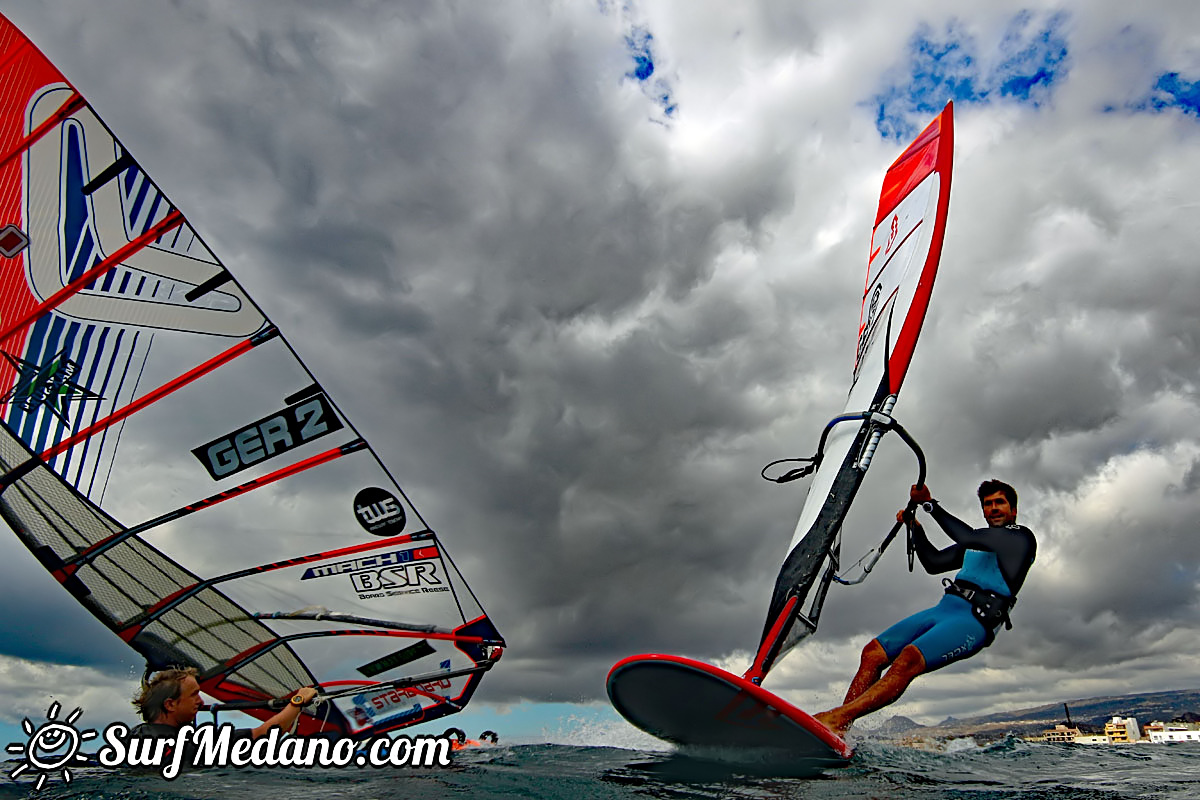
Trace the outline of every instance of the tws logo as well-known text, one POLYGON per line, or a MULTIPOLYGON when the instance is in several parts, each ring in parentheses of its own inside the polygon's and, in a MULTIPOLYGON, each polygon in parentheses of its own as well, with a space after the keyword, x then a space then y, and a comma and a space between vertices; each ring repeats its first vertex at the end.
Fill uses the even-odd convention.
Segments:
POLYGON ((360 524, 367 532, 379 536, 393 536, 402 532, 406 523, 406 515, 402 504, 393 494, 379 487, 368 487, 360 491, 354 499, 354 513, 360 524))

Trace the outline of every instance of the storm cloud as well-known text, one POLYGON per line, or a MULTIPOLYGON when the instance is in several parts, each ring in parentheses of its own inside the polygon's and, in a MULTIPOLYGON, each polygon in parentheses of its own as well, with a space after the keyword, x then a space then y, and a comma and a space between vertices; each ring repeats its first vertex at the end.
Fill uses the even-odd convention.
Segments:
MULTIPOLYGON (((1175 3, 1002 3, 969 10, 954 2, 836 4, 651 2, 628 3, 151 2, 122 0, 94 9, 64 0, 12 0, 4 11, 64 71, 283 331, 381 455, 448 549, 511 646, 476 698, 487 703, 598 700, 612 663, 637 651, 673 652, 745 669, 806 488, 764 483, 758 469, 775 458, 809 454, 848 390, 869 233, 884 169, 948 99, 956 101, 955 167, 942 269, 896 416, 926 449, 934 495, 967 521, 979 521, 974 486, 994 474, 1018 485, 1021 519, 1039 535, 1039 555, 1013 616, 1015 627, 981 655, 916 683, 896 710, 926 720, 1101 694, 1193 687, 1200 646, 1200 393, 1200 277, 1193 177, 1200 168, 1200 63, 1187 33, 1200 25, 1200 7, 1175 3)), ((890 552, 863 586, 832 590, 820 634, 782 662, 766 684, 808 709, 837 701, 869 636, 938 599, 938 579, 906 571, 902 552, 890 552)), ((3 586, 6 608, 21 603, 69 635, 1 636, 26 688, 39 662, 125 673, 118 642, 38 573, 3 586)), ((900 444, 887 440, 845 530, 845 548, 855 559, 884 535, 916 472, 900 444)), ((39 569, 13 542, 12 562, 39 569)))

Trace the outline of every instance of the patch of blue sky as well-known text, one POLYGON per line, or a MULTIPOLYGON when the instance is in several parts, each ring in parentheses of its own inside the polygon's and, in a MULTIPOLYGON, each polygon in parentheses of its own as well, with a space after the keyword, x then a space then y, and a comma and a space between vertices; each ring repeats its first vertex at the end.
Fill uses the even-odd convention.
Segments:
POLYGON ((1001 95, 1038 107, 1047 99, 1052 88, 1067 72, 1068 45, 1062 30, 1066 22, 1066 16, 1063 12, 1051 16, 1044 27, 1029 31, 1034 17, 1028 12, 1023 12, 1012 20, 1000 45, 1000 52, 1004 57, 994 70, 994 77, 999 83, 998 90, 1001 95))
MULTIPOLYGON (((1157 113, 1174 110, 1200 119, 1200 80, 1189 81, 1178 72, 1167 72, 1159 75, 1148 95, 1144 98, 1128 106, 1129 110, 1157 113)), ((1110 106, 1106 110, 1116 110, 1110 106)))
POLYGON ((634 28, 625 38, 628 49, 634 63, 634 68, 626 76, 643 82, 651 78, 654 73, 655 68, 652 49, 653 37, 647 30, 640 28, 634 28))
POLYGON ((669 82, 656 72, 655 53, 655 41, 653 35, 643 27, 634 26, 625 37, 626 46, 633 63, 631 68, 625 76, 640 83, 646 96, 658 105, 667 117, 671 117, 677 109, 669 82))
POLYGON ((1048 101, 1055 87, 1068 73, 1070 66, 1068 42, 1064 31, 1068 17, 1062 12, 1038 19, 1031 12, 1023 11, 1010 20, 995 52, 983 52, 976 38, 958 20, 951 20, 940 32, 923 23, 910 39, 906 62, 886 73, 884 87, 868 102, 876 108, 876 125, 882 137, 903 142, 911 138, 951 99, 959 106, 1002 101, 1015 102, 1037 108, 1048 101))
POLYGON ((664 74, 658 62, 657 41, 647 26, 639 21, 641 16, 633 0, 597 0, 597 7, 602 14, 616 18, 623 32, 623 38, 626 52, 630 60, 630 66, 624 77, 639 84, 643 94, 651 101, 666 119, 673 117, 678 108, 671 82, 664 74))

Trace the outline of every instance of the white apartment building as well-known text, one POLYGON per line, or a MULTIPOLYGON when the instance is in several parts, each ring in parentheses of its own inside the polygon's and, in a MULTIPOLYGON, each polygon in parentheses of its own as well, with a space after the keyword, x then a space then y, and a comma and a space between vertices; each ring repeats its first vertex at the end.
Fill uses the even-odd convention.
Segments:
POLYGON ((1151 743, 1160 743, 1190 741, 1200 742, 1200 727, 1184 723, 1166 723, 1155 721, 1146 726, 1146 731, 1151 743))

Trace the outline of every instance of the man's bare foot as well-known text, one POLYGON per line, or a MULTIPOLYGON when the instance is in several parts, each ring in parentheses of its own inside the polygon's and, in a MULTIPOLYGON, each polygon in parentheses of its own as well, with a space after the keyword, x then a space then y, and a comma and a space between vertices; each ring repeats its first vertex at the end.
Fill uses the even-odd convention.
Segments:
POLYGON ((845 734, 850 727, 850 723, 842 717, 831 710, 813 715, 816 720, 840 736, 845 734))

